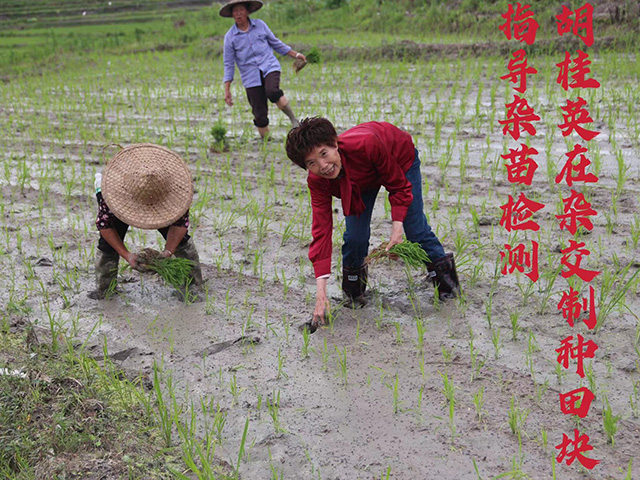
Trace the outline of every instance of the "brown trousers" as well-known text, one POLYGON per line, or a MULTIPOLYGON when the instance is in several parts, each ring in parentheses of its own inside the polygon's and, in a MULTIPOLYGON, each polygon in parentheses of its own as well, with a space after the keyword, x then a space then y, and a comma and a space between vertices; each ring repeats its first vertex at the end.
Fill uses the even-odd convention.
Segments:
POLYGON ((275 104, 285 93, 280 89, 280 71, 275 71, 263 76, 261 71, 261 78, 262 84, 259 86, 246 88, 247 98, 252 108, 252 112, 254 116, 254 126, 262 128, 267 127, 269 123, 268 114, 268 108, 267 99, 275 104))

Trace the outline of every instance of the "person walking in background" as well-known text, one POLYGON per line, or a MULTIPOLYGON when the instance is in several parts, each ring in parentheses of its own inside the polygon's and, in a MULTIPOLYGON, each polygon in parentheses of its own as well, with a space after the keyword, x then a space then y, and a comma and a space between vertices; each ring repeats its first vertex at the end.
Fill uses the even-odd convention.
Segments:
POLYGON ((297 125, 297 120, 290 106, 290 102, 280 88, 281 67, 272 50, 306 62, 305 55, 293 50, 274 35, 264 21, 257 19, 250 19, 249 15, 262 7, 263 3, 257 0, 251 1, 232 0, 223 5, 219 12, 222 17, 232 17, 236 23, 225 33, 223 54, 225 101, 227 105, 232 106, 233 102, 230 86, 234 78, 235 65, 237 64, 254 117, 253 121, 262 139, 269 135, 268 103, 267 99, 273 103, 288 116, 293 126, 297 125))
POLYGON ((419 156, 410 134, 387 122, 369 122, 357 125, 338 136, 332 122, 320 116, 302 120, 299 126, 289 132, 286 143, 287 156, 296 164, 309 172, 307 177, 312 209, 312 241, 309 248, 309 258, 313 264, 317 290, 312 325, 323 324, 329 304, 326 289, 331 266, 333 220, 332 197, 340 197, 345 218, 346 229, 344 233, 342 251, 343 265, 342 288, 346 297, 354 303, 362 303, 367 283, 367 270, 365 259, 368 253, 371 217, 376 197, 381 186, 387 189, 391 206, 392 227, 387 249, 402 242, 403 229, 408 241, 419 243, 430 259, 427 269, 441 300, 458 296, 459 285, 453 254, 447 253, 427 222, 423 207, 419 156))

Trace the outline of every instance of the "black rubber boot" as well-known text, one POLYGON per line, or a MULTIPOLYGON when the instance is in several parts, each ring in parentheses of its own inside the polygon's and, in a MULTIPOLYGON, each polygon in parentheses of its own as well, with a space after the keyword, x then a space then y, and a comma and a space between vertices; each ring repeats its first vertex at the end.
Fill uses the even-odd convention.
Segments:
POLYGON ((203 281, 198 252, 191 238, 182 245, 178 247, 174 253, 175 256, 181 258, 185 258, 192 261, 194 264, 190 275, 192 280, 192 285, 197 286, 202 285, 203 281))
POLYGON ((460 292, 459 283, 454 260, 453 253, 448 253, 444 256, 427 265, 428 271, 433 284, 438 290, 440 300, 444 300, 457 297, 460 292))
POLYGON ((368 267, 364 265, 360 267, 343 267, 342 289, 347 299, 352 302, 352 308, 365 306, 366 302, 364 295, 367 287, 368 267))
POLYGON ((102 299, 106 297, 108 293, 113 293, 115 290, 115 283, 117 279, 119 256, 117 253, 110 254, 97 250, 95 263, 96 289, 88 294, 89 297, 93 299, 102 299))

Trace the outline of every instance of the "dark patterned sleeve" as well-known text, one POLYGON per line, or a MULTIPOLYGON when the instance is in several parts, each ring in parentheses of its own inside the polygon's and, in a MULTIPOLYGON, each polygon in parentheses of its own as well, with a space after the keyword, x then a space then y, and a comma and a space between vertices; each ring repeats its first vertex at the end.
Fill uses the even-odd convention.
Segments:
POLYGON ((180 218, 175 222, 172 225, 172 226, 189 228, 189 210, 187 210, 187 212, 180 218))
POLYGON ((99 191, 96 195, 98 203, 98 212, 96 220, 96 226, 98 230, 108 229, 114 227, 114 222, 115 216, 110 210, 103 198, 101 193, 99 191))

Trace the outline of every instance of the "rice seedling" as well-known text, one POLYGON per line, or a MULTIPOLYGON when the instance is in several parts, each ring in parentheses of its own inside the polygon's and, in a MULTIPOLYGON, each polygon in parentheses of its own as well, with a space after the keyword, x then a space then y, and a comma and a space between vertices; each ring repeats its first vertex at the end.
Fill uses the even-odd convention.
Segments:
POLYGON ((347 365, 347 358, 346 347, 343 347, 341 351, 337 348, 339 347, 335 347, 336 352, 338 355, 337 359, 337 363, 339 370, 339 374, 345 386, 347 385, 347 376, 348 372, 347 365))
POLYGON ((529 413, 529 409, 522 409, 516 404, 514 396, 512 395, 508 412, 508 424, 512 433, 516 435, 518 438, 519 445, 520 443, 521 445, 522 429, 528 417, 529 413))
POLYGON ((512 339, 514 342, 517 341, 517 335, 522 329, 518 323, 519 316, 519 312, 517 310, 515 311, 510 313, 509 315, 511 327, 512 335, 512 339))
POLYGON ((443 383, 443 393, 448 405, 449 425, 451 436, 451 441, 453 442, 456 432, 454 417, 455 413, 455 388, 452 381, 448 377, 446 373, 440 373, 443 383))
POLYGON ((633 385, 632 391, 629 396, 629 404, 631 412, 633 418, 637 418, 640 417, 640 381, 636 381, 632 383, 632 387, 633 385))
POLYGON ((394 322, 395 334, 395 343, 399 345, 403 343, 403 329, 402 325, 398 322, 394 322))
POLYGON ((592 392, 596 395, 598 394, 598 390, 594 371, 593 370, 593 366, 591 362, 585 366, 584 369, 585 377, 586 377, 589 384, 589 387, 592 392))
POLYGON ((633 458, 630 458, 629 461, 627 468, 627 471, 624 480, 632 480, 632 472, 633 458))
POLYGON ((485 401, 484 398, 484 386, 480 386, 478 390, 473 396, 473 402, 477 418, 479 422, 482 422, 483 418, 486 413, 484 406, 485 401))
POLYGON ((627 302, 623 302, 627 293, 632 286, 640 270, 638 270, 625 281, 625 278, 629 270, 630 264, 614 276, 609 278, 605 270, 600 290, 600 296, 599 311, 595 331, 598 332, 602 327, 613 309, 622 302, 623 307, 627 302), (618 286, 618 288, 608 301, 604 300, 608 295, 613 286, 613 281, 619 279, 625 283, 618 286))
POLYGON ((638 214, 634 214, 634 221, 630 228, 630 234, 629 238, 627 238, 626 242, 629 247, 633 249, 636 249, 638 245, 638 241, 640 240, 640 217, 638 214))
POLYGON ((156 259, 144 264, 147 268, 155 272, 168 284, 177 289, 183 288, 191 283, 190 274, 194 264, 191 260, 185 258, 169 257, 170 258, 156 259))
POLYGON ((239 397, 244 388, 238 386, 237 378, 235 372, 234 372, 229 382, 229 393, 232 395, 233 399, 233 404, 238 403, 239 397))
POLYGON ((420 352, 422 351, 424 344, 424 337, 426 330, 424 322, 422 318, 416 316, 414 319, 416 324, 417 338, 417 345, 420 352))
POLYGON ((500 331, 499 327, 497 327, 491 331, 491 339, 494 349, 494 359, 498 359, 501 347, 500 335, 500 331))
POLYGON ((486 363, 486 360, 480 360, 474 344, 474 336, 473 332, 470 326, 470 336, 469 345, 471 364, 471 379, 472 383, 475 379, 480 377, 480 371, 486 363))
POLYGON ((391 477, 391 468, 389 465, 386 470, 386 471, 381 474, 380 480, 389 480, 391 477))
POLYGON ((280 421, 280 417, 279 413, 280 409, 280 390, 278 390, 276 395, 275 391, 270 398, 272 399, 267 398, 267 406, 271 417, 273 422, 274 429, 276 434, 287 433, 286 429, 283 428, 280 421))
MULTIPOLYGON (((174 417, 169 408, 170 408, 163 394, 160 384, 160 368, 154 361, 153 368, 153 389, 155 396, 157 414, 160 420, 161 431, 166 448, 172 446, 172 431, 174 423, 174 417)), ((169 397, 173 396, 172 381, 171 375, 166 379, 166 385, 169 397)))
POLYGON ((236 463, 235 472, 235 476, 237 480, 239 477, 239 470, 240 464, 242 459, 245 454, 245 448, 249 423, 249 416, 247 416, 245 423, 238 453, 238 458, 236 463))
POLYGON ((418 243, 406 241, 395 245, 387 251, 385 242, 371 252, 365 260, 365 263, 370 263, 378 259, 385 258, 393 259, 397 258, 403 261, 406 266, 416 269, 422 269, 426 268, 426 264, 431 262, 430 261, 427 254, 418 243))
POLYGON ((393 413, 396 414, 400 411, 400 405, 401 403, 399 399, 398 376, 397 374, 396 374, 392 385, 388 385, 392 393, 393 405, 393 413))
POLYGON ((615 435, 618 430, 618 423, 622 416, 617 416, 613 415, 608 399, 604 396, 603 409, 602 415, 603 417, 603 426, 609 442, 611 443, 612 447, 615 447, 615 435))
POLYGON ((281 348, 278 349, 277 358, 278 366, 276 378, 277 379, 282 378, 280 377, 288 378, 288 376, 284 371, 283 369, 285 360, 283 354, 282 356, 282 352, 281 348))

